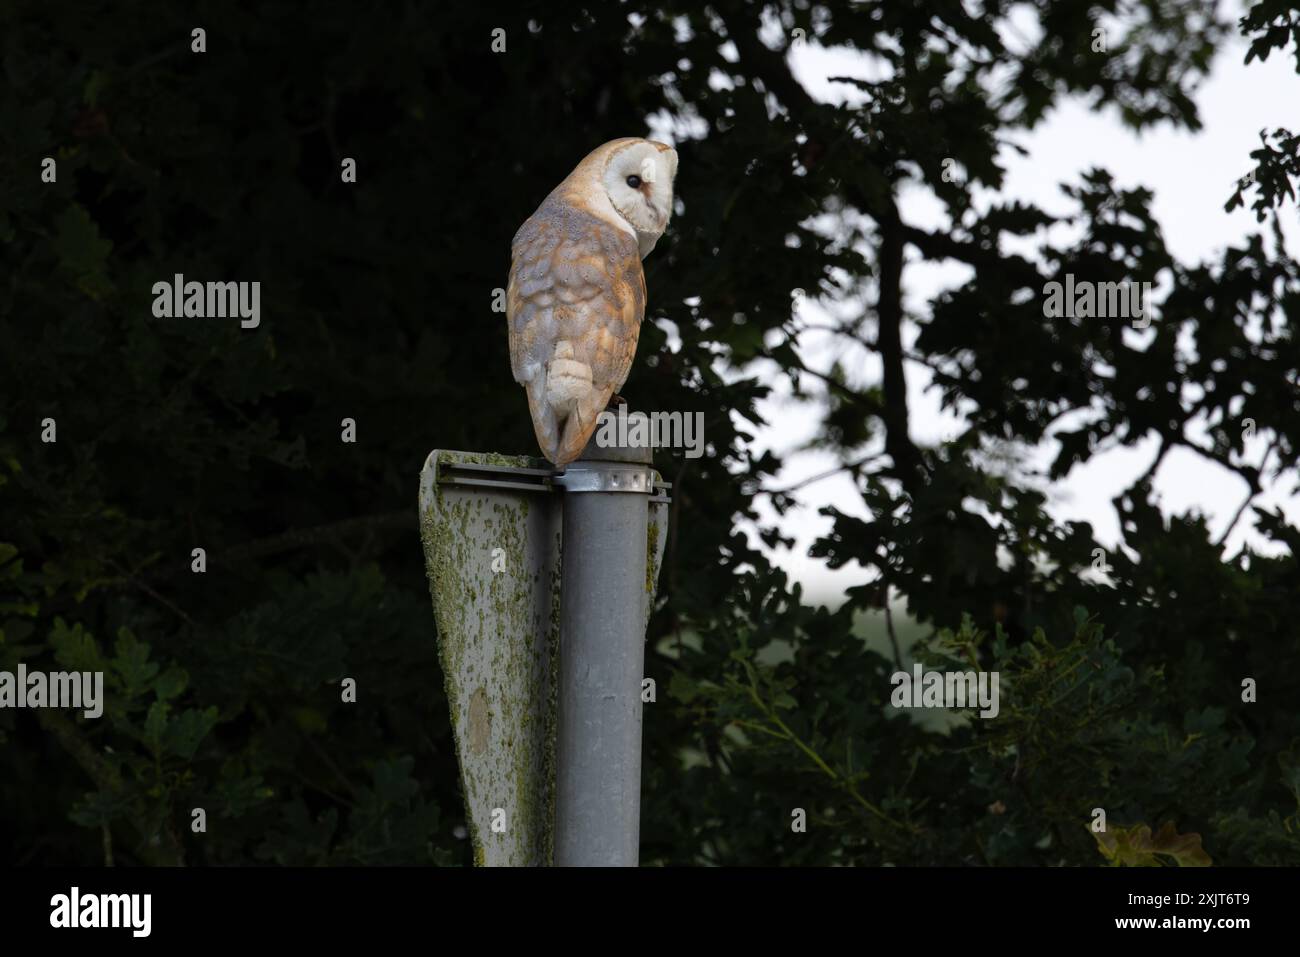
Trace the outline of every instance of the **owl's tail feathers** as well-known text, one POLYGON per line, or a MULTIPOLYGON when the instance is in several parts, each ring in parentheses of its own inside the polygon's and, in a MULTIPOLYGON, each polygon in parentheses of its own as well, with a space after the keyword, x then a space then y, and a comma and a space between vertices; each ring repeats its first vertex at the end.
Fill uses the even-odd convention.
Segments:
POLYGON ((553 462, 560 443, 559 425, 546 400, 544 374, 524 383, 527 395, 530 412, 538 444, 545 457, 553 462))
POLYGON ((591 366, 575 358, 571 344, 565 340, 557 342, 550 362, 546 365, 544 375, 537 375, 525 385, 539 446, 550 461, 561 467, 578 458, 595 429, 598 415, 608 400, 608 395, 593 385, 591 366))
POLYGON ((578 458, 583 451, 595 430, 598 423, 597 416, 607 406, 609 390, 602 391, 593 389, 585 396, 578 400, 572 413, 565 421, 563 436, 556 456, 550 459, 559 466, 564 466, 578 458))

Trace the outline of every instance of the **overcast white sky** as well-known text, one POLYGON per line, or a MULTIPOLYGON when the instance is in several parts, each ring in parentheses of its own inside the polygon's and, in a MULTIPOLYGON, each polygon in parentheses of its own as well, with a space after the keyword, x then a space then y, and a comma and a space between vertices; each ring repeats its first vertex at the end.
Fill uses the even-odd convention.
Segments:
MULTIPOLYGON (((1057 184, 1077 181, 1082 172, 1096 165, 1109 170, 1120 187, 1146 186, 1154 192, 1153 210, 1172 253, 1183 264, 1208 260, 1258 227, 1249 210, 1222 211, 1233 181, 1253 167, 1247 154, 1259 144, 1259 130, 1300 126, 1300 83, 1290 49, 1244 66, 1245 44, 1237 41, 1223 47, 1196 97, 1204 129, 1195 135, 1162 127, 1139 136, 1123 128, 1113 112, 1092 113, 1078 100, 1063 101, 1037 130, 1017 140, 1030 151, 1024 159, 1007 150, 1003 161, 1008 174, 1000 199, 1018 198, 1058 214, 1071 209, 1057 184)), ((815 599, 833 599, 846 588, 871 577, 855 564, 834 573, 807 556, 807 547, 831 524, 816 509, 830 503, 851 514, 867 514, 851 482, 841 475, 808 486, 797 496, 803 507, 778 522, 797 542, 796 548, 770 553, 815 599)), ((1099 457, 1051 487, 1055 517, 1090 521, 1108 547, 1119 541, 1118 523, 1109 500, 1147 468, 1155 452, 1153 439, 1133 451, 1114 451, 1099 457)), ((1166 514, 1195 508, 1210 516, 1214 532, 1223 529, 1247 493, 1244 482, 1220 468, 1182 451, 1169 453, 1154 482, 1166 514)), ((845 49, 825 49, 809 41, 791 51, 792 70, 812 95, 821 101, 840 102, 857 92, 827 78, 846 75, 879 78, 863 53, 845 49)), ((772 426, 758 436, 758 446, 786 453, 817 432, 819 411, 776 396, 761 409, 772 426)), ((924 366, 908 364, 913 439, 926 444, 958 432, 957 423, 940 415, 937 391, 926 391, 930 376, 924 366)), ((927 304, 939 289, 964 281, 966 272, 956 265, 915 264, 904 268, 906 306, 920 316, 929 313, 927 304)), ((879 381, 879 363, 822 333, 807 333, 800 343, 805 357, 825 369, 837 355, 857 382, 879 381)), ((930 229, 944 225, 942 208, 926 191, 904 192, 901 205, 904 220, 930 229)), ((829 454, 805 453, 790 457, 773 487, 787 485, 835 466, 829 454)), ((1300 505, 1293 473, 1256 502, 1284 507, 1292 524, 1300 524, 1300 505)), ((1283 227, 1292 257, 1300 246, 1300 224, 1292 204, 1285 209, 1283 227)), ((813 323, 830 319, 817 303, 805 302, 801 314, 813 323)), ((1246 535, 1259 544, 1245 517, 1227 545, 1233 550, 1246 535)), ((1016 22, 1020 36, 1034 37, 1033 21, 1016 22)), ((1252 460, 1257 464, 1265 449, 1258 440, 1252 460)), ((1050 445, 1035 460, 1050 461, 1050 445)), ((778 521, 763 503, 765 521, 778 521)))

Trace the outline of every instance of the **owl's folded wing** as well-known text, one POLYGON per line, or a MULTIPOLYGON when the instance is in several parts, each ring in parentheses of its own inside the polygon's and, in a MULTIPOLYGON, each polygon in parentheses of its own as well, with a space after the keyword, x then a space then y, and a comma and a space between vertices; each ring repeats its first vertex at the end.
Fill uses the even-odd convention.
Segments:
POLYGON ((596 427, 596 416, 628 377, 644 312, 646 291, 637 242, 632 234, 571 206, 548 200, 519 230, 512 245, 512 264, 506 299, 512 374, 526 389, 539 443, 549 459, 560 466, 576 458, 596 427))

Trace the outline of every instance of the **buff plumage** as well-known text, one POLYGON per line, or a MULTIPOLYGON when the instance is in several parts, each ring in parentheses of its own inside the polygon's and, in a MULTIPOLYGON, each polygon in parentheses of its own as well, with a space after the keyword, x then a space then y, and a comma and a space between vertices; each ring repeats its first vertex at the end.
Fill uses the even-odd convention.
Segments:
POLYGON ((579 456, 597 426, 597 417, 627 378, 635 353, 646 302, 646 285, 641 263, 663 233, 671 215, 677 155, 669 146, 642 139, 628 138, 611 141, 593 151, 552 191, 514 236, 507 303, 510 354, 513 377, 524 387, 539 446, 548 459, 561 468, 579 456))

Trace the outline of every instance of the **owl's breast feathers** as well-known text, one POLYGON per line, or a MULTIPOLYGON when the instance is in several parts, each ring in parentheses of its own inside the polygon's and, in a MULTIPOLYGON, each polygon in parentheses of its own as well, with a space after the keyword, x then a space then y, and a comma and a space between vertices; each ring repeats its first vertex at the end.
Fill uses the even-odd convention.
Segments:
POLYGON ((517 232, 512 243, 512 264, 507 292, 507 311, 512 374, 525 387, 539 444, 549 460, 561 466, 578 457, 595 429, 597 416, 626 379, 635 353, 647 295, 636 236, 551 194, 517 232))

